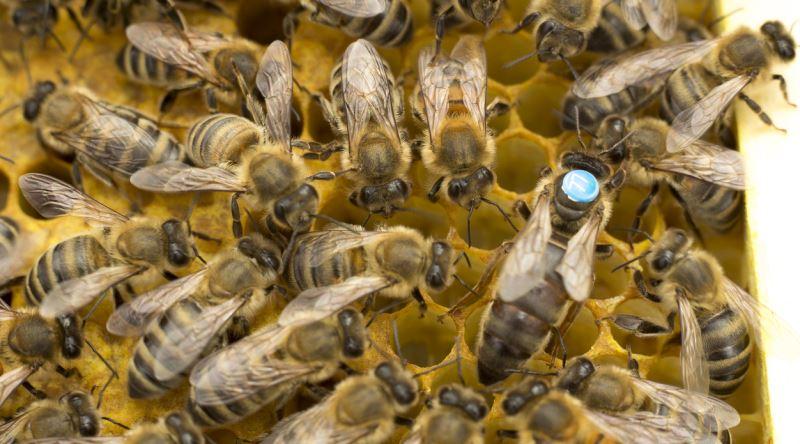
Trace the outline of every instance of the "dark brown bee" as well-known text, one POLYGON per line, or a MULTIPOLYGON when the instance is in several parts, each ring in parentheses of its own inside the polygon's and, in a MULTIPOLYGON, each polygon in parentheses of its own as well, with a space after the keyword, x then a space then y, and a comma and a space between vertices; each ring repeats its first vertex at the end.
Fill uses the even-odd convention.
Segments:
POLYGON ((508 370, 518 369, 533 355, 543 350, 555 335, 559 338, 569 326, 575 311, 591 294, 593 283, 593 266, 597 237, 610 218, 615 193, 624 181, 624 169, 613 174, 608 166, 599 159, 582 153, 568 152, 563 154, 557 171, 545 171, 534 192, 533 205, 527 224, 518 235, 501 269, 495 295, 482 320, 477 349, 479 379, 484 384, 493 384, 509 376, 508 370))
POLYGON ((482 422, 489 410, 483 397, 469 388, 459 384, 449 384, 439 388, 429 407, 415 419, 413 428, 403 440, 402 444, 483 444, 485 431, 482 422))
POLYGON ((65 443, 61 440, 36 440, 37 444, 173 444, 177 443, 184 444, 204 444, 208 441, 202 432, 193 422, 189 415, 185 412, 171 412, 154 423, 142 423, 133 427, 122 436, 108 436, 85 438, 74 438, 65 443))
POLYGON ((435 54, 439 54, 441 47, 441 42, 447 27, 462 26, 474 21, 481 23, 488 28, 491 24, 499 12, 503 4, 503 0, 433 0, 431 3, 431 14, 435 24, 436 47, 435 54))
POLYGON ((100 431, 99 416, 94 407, 90 396, 83 392, 76 391, 64 394, 57 401, 48 399, 40 400, 34 402, 24 410, 0 426, 0 443, 23 442, 30 440, 53 438, 69 439, 83 437, 95 437, 100 431))

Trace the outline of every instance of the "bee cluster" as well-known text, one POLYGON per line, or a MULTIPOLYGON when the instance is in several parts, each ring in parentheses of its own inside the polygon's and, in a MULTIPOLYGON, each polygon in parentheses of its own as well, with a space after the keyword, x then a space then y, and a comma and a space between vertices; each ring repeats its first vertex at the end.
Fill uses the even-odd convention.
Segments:
POLYGON ((744 290, 743 165, 736 144, 731 102, 740 99, 768 125, 780 130, 744 87, 755 81, 774 80, 786 98, 786 81, 771 68, 794 59, 794 42, 780 21, 715 37, 713 11, 704 2, 632 0, 275 0, 228 2, 13 0, 3 3, 7 24, 0 28, 0 132, 7 140, 0 165, 0 275, 4 289, 0 309, 0 444, 57 437, 73 442, 459 442, 759 442, 768 434, 762 390, 760 349, 794 347, 794 332, 744 290))

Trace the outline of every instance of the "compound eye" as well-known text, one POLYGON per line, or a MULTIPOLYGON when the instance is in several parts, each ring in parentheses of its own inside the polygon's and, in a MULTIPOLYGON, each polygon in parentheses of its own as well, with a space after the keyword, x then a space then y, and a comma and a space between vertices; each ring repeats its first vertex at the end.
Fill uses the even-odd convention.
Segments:
POLYGON ((188 254, 185 253, 181 247, 175 244, 170 244, 169 249, 168 256, 169 262, 177 266, 185 266, 190 262, 190 258, 188 254))
POLYGON ((431 289, 436 290, 441 289, 445 285, 445 281, 443 277, 441 272, 441 268, 437 265, 432 267, 426 278, 426 283, 431 289))
POLYGON ((393 376, 393 370, 389 364, 385 362, 376 367, 375 372, 376 377, 383 380, 390 380, 393 376))
POLYGON ((545 35, 550 33, 554 31, 556 26, 554 22, 549 20, 544 22, 541 26, 539 31, 540 35, 545 35))
POLYGON ((455 200, 459 197, 465 192, 466 186, 466 180, 461 179, 451 181, 448 187, 448 194, 451 199, 455 200))
POLYGON ((395 384, 392 389, 392 391, 397 401, 402 405, 407 405, 413 403, 416 397, 414 392, 411 387, 405 384, 395 384))
POLYGON ((502 403, 502 407, 505 413, 509 415, 513 415, 519 412, 523 408, 527 401, 527 400, 523 395, 518 393, 514 393, 506 397, 502 403))
POLYGON ((666 252, 654 259, 653 264, 654 269, 658 271, 662 271, 670 267, 673 261, 673 256, 671 252, 666 252))
POLYGON ((40 94, 48 94, 54 91, 55 89, 55 83, 51 81, 43 81, 38 85, 37 89, 40 94))
POLYGON ((28 121, 32 121, 38 116, 39 112, 39 102, 33 99, 25 100, 23 111, 23 117, 28 121))
POLYGON ((280 200, 282 201, 277 202, 274 209, 276 217, 280 220, 286 222, 286 216, 289 210, 288 206, 289 206, 288 202, 284 200, 280 200))
POLYGON ((458 405, 460 401, 460 397, 456 390, 449 387, 445 387, 447 388, 443 388, 439 395, 439 400, 441 404, 451 406, 458 405))
POLYGON ((618 117, 614 117, 616 118, 612 118, 610 122, 610 126, 614 132, 619 133, 621 133, 625 131, 625 124, 624 120, 618 117))
POLYGON ((476 177, 480 183, 489 183, 493 181, 494 179, 494 174, 487 168, 485 167, 481 167, 477 172, 476 177))
POLYGON ((486 415, 487 411, 486 406, 474 401, 472 401, 467 403, 464 407, 464 409, 471 418, 476 421, 480 421, 486 415))
POLYGON ((682 230, 676 230, 675 235, 675 239, 678 244, 681 245, 685 244, 688 240, 685 234, 682 230))

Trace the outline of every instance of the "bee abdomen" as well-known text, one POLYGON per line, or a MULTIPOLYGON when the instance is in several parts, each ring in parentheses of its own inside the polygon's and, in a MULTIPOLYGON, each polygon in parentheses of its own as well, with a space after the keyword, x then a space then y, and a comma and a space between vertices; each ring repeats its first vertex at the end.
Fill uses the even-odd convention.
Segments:
POLYGON ((727 308, 719 313, 703 321, 701 329, 706 355, 708 361, 710 380, 710 392, 716 396, 723 397, 731 395, 741 384, 749 367, 749 361, 753 346, 750 337, 746 321, 731 310, 727 308))
POLYGON ((692 215, 714 230, 720 233, 726 232, 733 228, 740 218, 743 201, 741 192, 736 190, 723 187, 707 182, 686 176, 676 176, 675 181, 680 185, 679 191, 686 202, 692 215))
POLYGON ((202 427, 216 427, 237 422, 250 415, 256 412, 265 405, 275 400, 281 392, 278 390, 262 390, 249 397, 225 404, 209 405, 200 405, 195 402, 193 396, 188 401, 187 408, 196 424, 202 427))
POLYGON ((410 40, 413 30, 412 14, 408 6, 403 0, 392 0, 387 11, 374 17, 362 18, 344 17, 343 22, 343 30, 349 35, 366 39, 380 46, 393 47, 403 44, 410 40))
POLYGON ((671 122, 677 114, 693 105, 706 96, 711 89, 721 84, 721 79, 708 71, 701 65, 695 64, 682 67, 672 73, 665 83, 661 108, 661 115, 666 121, 671 122))
POLYGON ((358 249, 336 254, 322 264, 313 267, 309 263, 317 253, 312 242, 309 246, 299 241, 290 259, 290 263, 287 269, 288 279, 295 290, 302 291, 306 289, 331 285, 343 281, 364 271, 363 250, 358 249))
POLYGON ((625 19, 619 6, 614 3, 611 3, 603 9, 598 25, 592 32, 588 40, 588 44, 587 48, 589 51, 605 53, 613 53, 623 51, 639 45, 643 43, 646 37, 645 32, 632 27, 625 19))
POLYGON ((215 114, 199 121, 190 128, 187 138, 189 159, 198 167, 210 167, 226 162, 238 163, 243 152, 248 148, 259 143, 261 136, 261 130, 254 124, 248 120, 236 115, 228 114, 215 114))
POLYGON ((191 84, 193 80, 188 72, 177 68, 173 65, 165 63, 154 57, 141 51, 134 45, 128 43, 118 52, 116 60, 116 64, 120 71, 127 76, 130 80, 143 84, 159 87, 179 87, 191 84))
POLYGON ((648 88, 633 85, 618 93, 599 98, 585 99, 579 98, 570 92, 566 96, 562 106, 563 114, 561 127, 568 130, 575 130, 575 108, 579 112, 580 126, 594 132, 605 118, 613 114, 625 115, 635 112, 647 103, 653 95, 649 93, 648 88))
POLYGON ((179 302, 168 309, 157 322, 152 324, 136 346, 128 372, 128 390, 131 397, 137 399, 157 397, 178 386, 182 378, 186 376, 195 362, 180 358, 183 352, 174 341, 185 336, 186 331, 190 330, 197 317, 201 315, 202 307, 195 301, 190 299, 179 302), (167 367, 168 373, 175 376, 168 378, 162 378, 156 375, 156 367, 167 367), (169 357, 172 362, 166 362, 158 356, 169 357))

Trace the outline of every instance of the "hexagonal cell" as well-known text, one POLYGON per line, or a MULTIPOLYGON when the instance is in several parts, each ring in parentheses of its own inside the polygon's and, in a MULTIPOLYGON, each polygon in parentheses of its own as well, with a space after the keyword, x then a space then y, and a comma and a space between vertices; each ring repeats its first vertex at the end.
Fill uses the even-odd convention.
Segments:
POLYGON ((280 40, 285 38, 284 34, 283 21, 284 16, 296 7, 290 2, 264 2, 253 0, 246 0, 241 2, 236 17, 236 24, 238 32, 244 37, 262 44, 268 44, 275 40, 280 40))
POLYGON ((619 270, 612 272, 615 268, 625 262, 624 258, 616 251, 608 258, 595 260, 595 279, 594 288, 591 297, 594 299, 604 299, 621 295, 629 288, 629 275, 623 270, 619 270))
POLYGON ((309 106, 305 126, 311 139, 320 143, 326 143, 334 140, 337 136, 324 116, 320 107, 316 102, 312 101, 309 106))
POLYGON ((396 319, 399 348, 393 343, 392 348, 395 353, 415 365, 422 367, 427 367, 440 363, 450 352, 454 345, 454 338, 457 334, 455 325, 451 319, 447 317, 441 318, 441 322, 434 313, 427 313, 423 318, 419 318, 419 312, 416 307, 409 307, 398 314, 396 319))
MULTIPOLYGON (((589 351, 599 335, 599 329, 595 323, 595 319, 591 312, 587 308, 582 307, 576 316, 574 321, 564 336, 564 340, 569 358, 581 355, 589 351)), ((561 350, 558 350, 557 358, 561 356, 561 350)))
MULTIPOLYGON (((31 166, 25 173, 37 173, 46 174, 57 178, 67 183, 71 184, 72 180, 69 167, 62 161, 50 158, 47 158, 31 166)), ((20 187, 14 186, 18 195, 18 201, 21 210, 27 215, 37 219, 44 219, 27 201, 19 188, 20 187)))
POLYGON ((536 74, 539 64, 535 56, 508 67, 504 66, 530 53, 534 50, 529 33, 521 32, 513 35, 505 34, 497 34, 485 41, 486 53, 492 55, 487 62, 488 76, 492 79, 507 85, 523 83, 536 74))
MULTIPOLYGON (((459 236, 466 241, 470 240, 467 232, 471 231, 471 239, 473 247, 490 250, 495 248, 505 241, 511 239, 515 235, 515 231, 504 219, 497 209, 485 203, 477 209, 473 211, 472 217, 469 223, 471 230, 468 230, 468 213, 466 210, 459 208, 455 210, 455 223, 459 236)), ((510 204, 503 202, 495 202, 499 205, 508 213, 510 204)))
POLYGON ((529 140, 522 138, 511 138, 498 143, 495 170, 499 185, 504 189, 520 193, 524 193, 533 189, 538 181, 542 168, 550 165, 546 149, 529 140))
MULTIPOLYGON (((622 240, 627 240, 629 233, 618 229, 626 229, 630 228, 635 218, 636 212, 639 206, 649 193, 649 190, 635 188, 630 186, 626 186, 618 193, 611 218, 607 226, 607 231, 613 236, 622 240)), ((657 205, 652 204, 645 214, 640 225, 640 229, 648 233, 652 233, 656 225, 658 217, 657 205)), ((641 241, 643 236, 637 235, 636 240, 641 241)), ((657 199, 661 198, 660 194, 657 199)))
MULTIPOLYGON (((612 334, 616 342, 623 348, 630 346, 633 353, 647 355, 654 355, 658 353, 660 349, 660 345, 667 340, 669 336, 658 338, 641 338, 627 332, 617 327, 610 321, 606 321, 612 325, 612 334)), ((660 325, 666 326, 667 324, 665 317, 654 303, 641 298, 637 298, 624 301, 614 309, 614 314, 625 314, 634 315, 660 325)))
POLYGON ((546 137, 552 137, 561 133, 560 116, 555 111, 560 111, 562 99, 567 90, 567 85, 553 81, 541 81, 531 85, 519 95, 517 109, 524 126, 534 132, 546 137))

